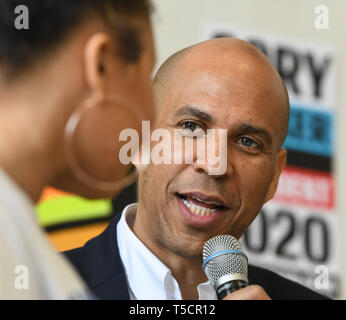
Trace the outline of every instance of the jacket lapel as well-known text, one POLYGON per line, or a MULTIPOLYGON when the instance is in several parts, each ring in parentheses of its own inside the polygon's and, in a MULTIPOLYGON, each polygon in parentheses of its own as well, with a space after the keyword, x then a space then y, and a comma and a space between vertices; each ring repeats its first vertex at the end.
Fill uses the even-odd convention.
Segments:
POLYGON ((104 232, 98 236, 88 241, 82 250, 78 264, 84 278, 88 280, 88 284, 99 299, 120 299, 128 300, 130 299, 125 271, 121 260, 117 243, 117 232, 116 227, 122 214, 118 214, 110 223, 104 232))

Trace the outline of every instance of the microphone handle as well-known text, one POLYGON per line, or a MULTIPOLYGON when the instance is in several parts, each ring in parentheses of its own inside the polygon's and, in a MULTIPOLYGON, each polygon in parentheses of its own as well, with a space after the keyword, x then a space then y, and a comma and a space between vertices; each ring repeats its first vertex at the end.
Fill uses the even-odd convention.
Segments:
POLYGON ((233 281, 226 282, 217 288, 217 295, 219 300, 221 300, 226 296, 229 294, 233 293, 233 292, 238 290, 247 286, 247 284, 245 281, 241 280, 231 280, 233 281))

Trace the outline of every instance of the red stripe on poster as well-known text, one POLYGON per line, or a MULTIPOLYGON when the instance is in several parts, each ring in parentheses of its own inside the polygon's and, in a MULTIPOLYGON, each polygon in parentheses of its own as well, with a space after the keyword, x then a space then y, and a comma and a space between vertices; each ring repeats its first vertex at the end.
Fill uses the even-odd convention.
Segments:
POLYGON ((335 205, 334 196, 334 183, 332 175, 325 172, 297 167, 287 166, 281 175, 279 182, 277 191, 272 201, 277 201, 282 203, 291 204, 307 207, 311 207, 321 209, 334 209, 335 205))

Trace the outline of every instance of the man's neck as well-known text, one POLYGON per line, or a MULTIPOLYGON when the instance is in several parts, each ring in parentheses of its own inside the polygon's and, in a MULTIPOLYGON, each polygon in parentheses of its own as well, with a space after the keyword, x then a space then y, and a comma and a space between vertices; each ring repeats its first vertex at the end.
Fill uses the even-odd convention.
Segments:
MULTIPOLYGON (((159 245, 157 241, 150 241, 150 237, 142 235, 142 232, 137 229, 132 224, 131 229, 136 235, 171 271, 177 282, 178 282, 182 297, 185 300, 194 300, 198 299, 197 286, 202 283, 208 280, 202 270, 202 256, 200 259, 196 258, 184 257, 171 251, 162 245, 159 245)), ((137 220, 140 215, 136 214, 135 224, 141 224, 146 222, 137 220)), ((140 204, 138 204, 137 210, 140 210, 140 204)), ((143 232, 144 229, 140 228, 143 232)))
POLYGON ((183 300, 197 300, 198 298, 197 286, 202 283, 207 281, 206 277, 202 270, 202 262, 198 260, 190 259, 182 259, 185 261, 181 261, 180 256, 174 263, 170 262, 170 266, 168 266, 171 270, 174 277, 177 281, 179 285, 181 292, 183 300))

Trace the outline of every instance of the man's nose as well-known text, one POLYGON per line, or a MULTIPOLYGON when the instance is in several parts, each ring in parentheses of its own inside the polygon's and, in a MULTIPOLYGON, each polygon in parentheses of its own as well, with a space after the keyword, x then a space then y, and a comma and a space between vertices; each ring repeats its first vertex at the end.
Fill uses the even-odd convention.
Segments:
POLYGON ((204 141, 199 141, 194 151, 194 159, 193 166, 196 171, 200 172, 204 172, 211 176, 218 177, 223 177, 227 175, 232 175, 233 171, 232 163, 228 153, 229 153, 227 139, 227 129, 213 129, 214 131, 209 130, 204 141))

